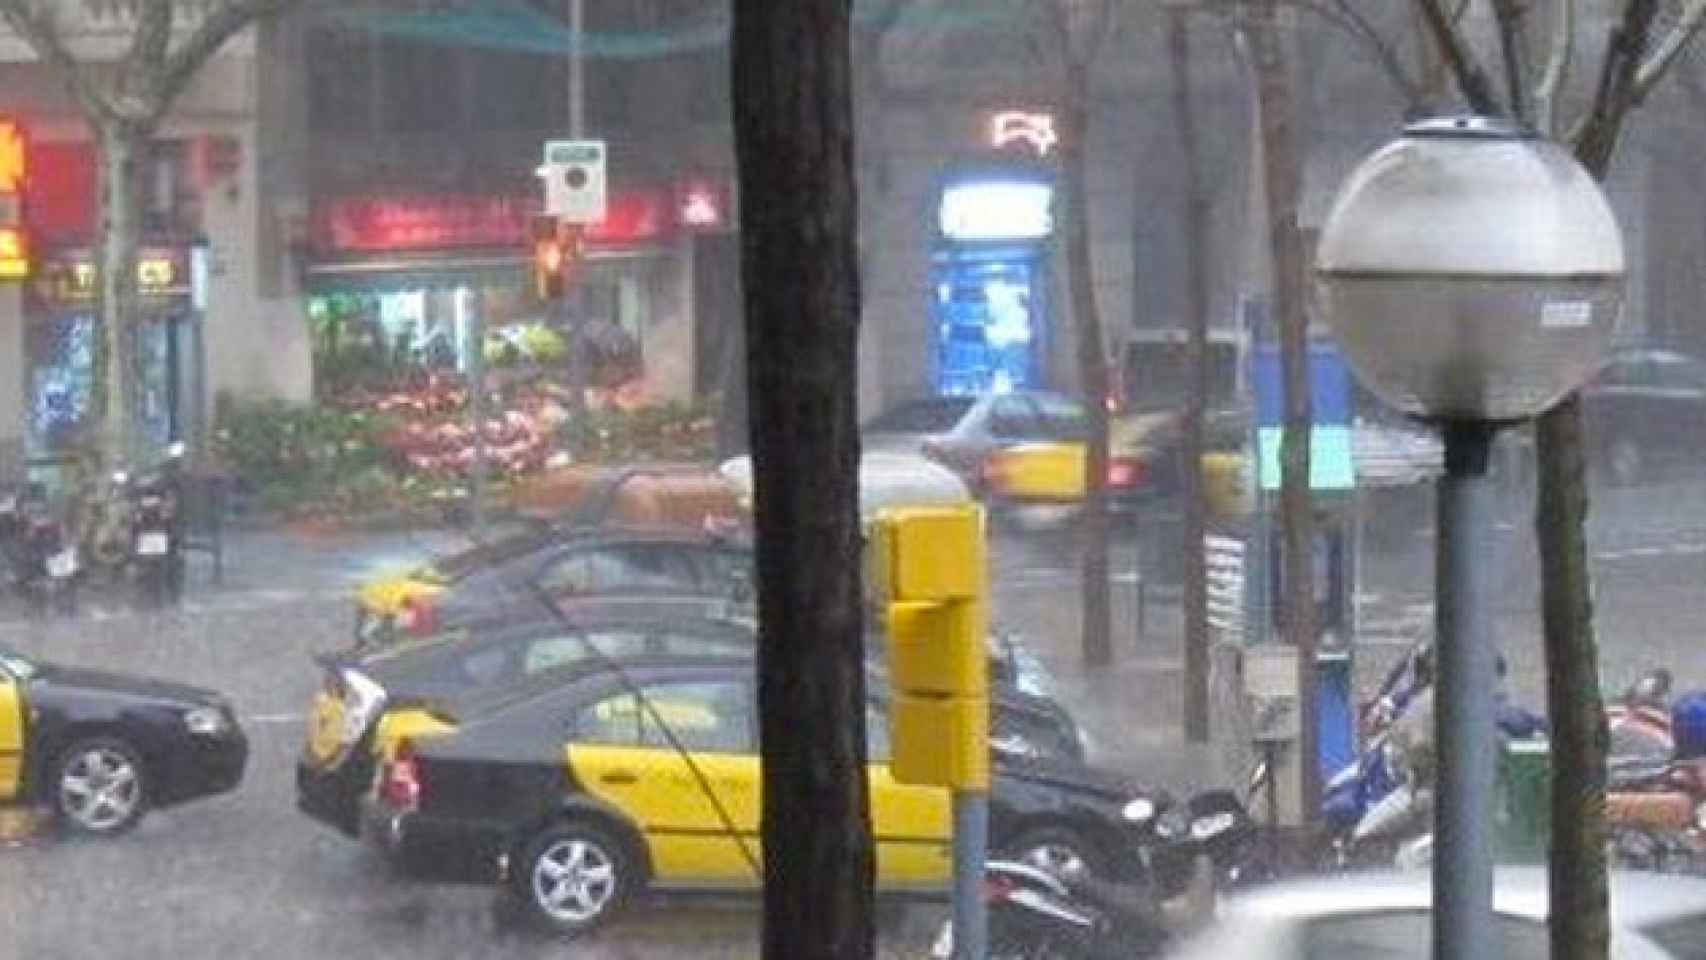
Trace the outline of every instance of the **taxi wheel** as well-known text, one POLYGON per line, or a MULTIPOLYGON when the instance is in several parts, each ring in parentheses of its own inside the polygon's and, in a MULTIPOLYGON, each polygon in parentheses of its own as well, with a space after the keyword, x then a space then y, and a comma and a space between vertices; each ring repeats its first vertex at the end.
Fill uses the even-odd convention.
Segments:
POLYGON ((76 741, 59 756, 51 783, 54 809, 60 821, 79 833, 97 836, 115 836, 133 828, 146 809, 146 780, 144 766, 139 755, 128 743, 113 737, 101 736, 76 741))
POLYGON ((630 896, 637 882, 635 861, 628 847, 606 830, 589 822, 573 821, 550 826, 528 843, 519 862, 511 871, 511 883, 530 919, 547 931, 572 936, 588 932, 616 913, 630 896))

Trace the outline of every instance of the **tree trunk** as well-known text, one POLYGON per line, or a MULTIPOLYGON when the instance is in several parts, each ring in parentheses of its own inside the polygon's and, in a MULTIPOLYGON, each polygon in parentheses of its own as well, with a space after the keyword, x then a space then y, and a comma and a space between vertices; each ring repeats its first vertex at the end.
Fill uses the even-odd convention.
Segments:
POLYGON ((1317 756, 1318 723, 1316 712, 1316 616, 1313 579, 1314 519, 1310 482, 1312 395, 1308 364, 1308 322, 1302 295, 1303 255, 1297 219, 1301 177, 1296 139, 1295 112, 1287 64, 1275 21, 1273 0, 1261 0, 1253 6, 1249 37, 1257 90, 1265 197, 1273 265, 1273 313, 1278 326, 1285 399, 1285 416, 1281 455, 1281 493, 1280 514, 1283 590, 1280 601, 1284 637, 1298 655, 1299 758, 1301 777, 1301 809, 1307 823, 1313 821, 1319 808, 1320 774, 1317 756))
POLYGON ((143 226, 141 214, 142 164, 151 134, 146 127, 110 118, 94 126, 100 158, 101 219, 96 253, 100 334, 94 353, 91 407, 96 476, 104 478, 120 463, 135 463, 139 455, 136 418, 139 407, 138 360, 134 341, 138 299, 136 282, 138 254, 143 226))
POLYGON ((1606 958, 1609 940, 1605 805, 1608 734, 1602 705, 1584 528, 1587 506, 1579 397, 1573 395, 1538 421, 1536 433, 1539 460, 1536 523, 1542 578, 1542 603, 1552 761, 1550 866, 1552 957, 1556 960, 1606 958))
POLYGON ((1203 471, 1203 419, 1209 391, 1207 352, 1207 228, 1208 203, 1201 169, 1202 159, 1195 115, 1191 105, 1189 27, 1188 14, 1176 9, 1170 12, 1168 37, 1173 91, 1173 110, 1185 184, 1182 192, 1184 239, 1186 261, 1185 316, 1188 327, 1186 359, 1188 380, 1181 465, 1185 549, 1183 579, 1185 662, 1184 730, 1187 740, 1202 744, 1210 738, 1206 560, 1203 547, 1206 531, 1206 508, 1203 471))
POLYGON ((733 87, 740 190, 759 585, 759 702, 763 770, 764 956, 778 960, 871 957, 874 951, 873 896, 874 861, 866 774, 865 683, 860 580, 861 538, 857 498, 856 352, 858 320, 856 224, 848 0, 737 0, 733 9, 733 87))
MULTIPOLYGON (((1536 421, 1537 464, 1536 535, 1540 566, 1548 715, 1551 727, 1550 846, 1549 864, 1551 956, 1556 960, 1603 960, 1609 949, 1609 895, 1607 881, 1605 800, 1609 738, 1602 700, 1585 529, 1588 507, 1580 395, 1575 393, 1536 421)), ((1597 180, 1604 181, 1620 130, 1621 113, 1590 122, 1575 145, 1575 156, 1597 180)))
POLYGON ((1085 667, 1106 667, 1112 661, 1109 568, 1109 546, 1105 487, 1108 459, 1108 363, 1100 316, 1095 294, 1088 213, 1087 167, 1090 100, 1089 65, 1071 61, 1064 66, 1064 93, 1059 148, 1066 262, 1069 275, 1069 294, 1076 330, 1078 370, 1083 401, 1089 416, 1089 438, 1087 446, 1081 568, 1082 650, 1085 667))

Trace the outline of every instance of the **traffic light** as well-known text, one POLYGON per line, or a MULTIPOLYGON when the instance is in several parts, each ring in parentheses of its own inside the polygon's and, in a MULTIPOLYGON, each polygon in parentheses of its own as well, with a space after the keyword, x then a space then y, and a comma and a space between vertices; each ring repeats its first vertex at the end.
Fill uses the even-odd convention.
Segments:
POLYGON ((564 292, 569 252, 564 245, 559 226, 555 218, 539 217, 533 221, 533 267, 537 292, 540 299, 546 301, 560 299, 564 292))
POLYGON ((872 577, 884 602, 889 650, 891 773, 898 782, 981 791, 988 788, 987 567, 982 510, 969 506, 912 508, 884 511, 872 526, 872 577))
POLYGON ((31 275, 31 265, 29 239, 22 227, 0 226, 0 280, 25 280, 31 275))

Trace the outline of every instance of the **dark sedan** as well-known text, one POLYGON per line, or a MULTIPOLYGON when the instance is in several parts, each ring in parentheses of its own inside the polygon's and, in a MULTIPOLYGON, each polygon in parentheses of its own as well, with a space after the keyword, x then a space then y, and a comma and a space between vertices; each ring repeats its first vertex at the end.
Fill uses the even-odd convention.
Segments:
POLYGON ((542 526, 435 561, 362 587, 356 628, 358 642, 369 647, 387 642, 399 635, 425 636, 450 628, 538 618, 540 592, 564 606, 628 607, 656 612, 661 607, 692 614, 712 603, 743 605, 751 596, 751 547, 721 536, 662 530, 542 526))
POLYGON ((90 835, 116 835, 134 826, 146 811, 234 790, 243 777, 249 747, 230 703, 217 693, 195 687, 111 673, 52 665, 0 648, 0 802, 49 806, 65 826, 90 835))
POLYGON ((1631 485, 1650 479, 1667 467, 1687 466, 1699 469, 1706 449, 1706 362, 1667 350, 1640 348, 1619 350, 1592 383, 1584 388, 1582 405, 1595 461, 1607 479, 1618 485, 1631 485))
MULTIPOLYGON (((531 916, 554 930, 573 934, 597 925, 641 889, 743 890, 756 887, 759 776, 755 682, 750 658, 668 657, 589 665, 559 682, 446 707, 455 730, 401 743, 364 804, 367 835, 412 870, 451 880, 507 879, 531 916)), ((1172 802, 1167 796, 1071 760, 1013 759, 996 752, 990 815, 990 846, 1005 855, 1132 880, 1143 875, 1146 851, 1172 802)), ((867 722, 878 888, 889 893, 938 893, 945 889, 951 864, 949 795, 943 789, 898 783, 890 773, 882 683, 872 683, 867 722)))

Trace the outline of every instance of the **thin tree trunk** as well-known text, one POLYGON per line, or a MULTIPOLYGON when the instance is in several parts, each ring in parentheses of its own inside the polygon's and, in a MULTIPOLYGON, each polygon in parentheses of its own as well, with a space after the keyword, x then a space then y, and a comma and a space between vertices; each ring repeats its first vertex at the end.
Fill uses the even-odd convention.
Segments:
POLYGON ((857 500, 856 350, 858 325, 857 234, 848 0, 736 0, 733 9, 733 91, 742 216, 743 267, 758 546, 759 628, 758 684, 763 771, 764 955, 775 960, 867 958, 874 952, 873 895, 874 859, 866 772, 865 685, 860 576, 861 538, 857 500))
POLYGON ((99 434, 94 438, 98 477, 105 477, 117 465, 134 460, 139 452, 136 445, 136 417, 139 405, 137 358, 134 343, 138 295, 136 280, 138 253, 143 225, 141 221, 142 162, 149 140, 149 129, 119 120, 105 120, 95 127, 100 158, 101 220, 97 243, 98 308, 100 332, 94 355, 92 413, 99 434))
MULTIPOLYGON (((1551 728, 1550 847, 1549 867, 1551 955, 1555 960, 1598 960, 1607 956, 1610 936, 1606 849, 1609 834, 1604 811, 1609 737, 1603 708, 1585 527, 1589 509, 1580 396, 1574 393, 1536 421, 1537 489, 1535 521, 1540 567, 1548 716, 1551 728)), ((1597 180, 1604 181, 1620 132, 1623 109, 1594 114, 1575 144, 1575 156, 1597 180)), ((1640 58, 1639 45, 1628 50, 1629 37, 1614 30, 1610 57, 1640 58)), ((1607 77, 1616 69, 1608 62, 1607 77)))
MULTIPOLYGON (((1541 566, 1542 613, 1552 751, 1551 826, 1549 871, 1551 954, 1554 960, 1598 960, 1608 955, 1610 934, 1606 851, 1608 836, 1605 807, 1609 737, 1603 708, 1585 529, 1588 512, 1582 414, 1579 394, 1573 394, 1536 423, 1537 468, 1536 534, 1541 566)), ((1632 89, 1657 5, 1653 0, 1633 0, 1611 37, 1597 97, 1573 149, 1577 159, 1597 181, 1605 180, 1624 119, 1635 100, 1632 89)))
POLYGON ((745 336, 737 317, 728 316, 721 319, 724 325, 720 346, 717 430, 717 455, 721 461, 742 454, 748 449, 749 426, 745 336))
POLYGON ((1253 7, 1250 25, 1250 48, 1256 79, 1268 224, 1273 265, 1273 312, 1278 325, 1285 398, 1285 416, 1281 455, 1281 526, 1283 589, 1280 599, 1284 637, 1298 656, 1299 758, 1301 778, 1301 809, 1306 822, 1313 822, 1319 807, 1320 774, 1317 756, 1318 724, 1316 709, 1316 616, 1313 579, 1314 519, 1310 482, 1312 395, 1308 364, 1308 326, 1302 294, 1303 258, 1297 216, 1301 180, 1295 124, 1295 110, 1287 64, 1275 21, 1273 0, 1259 0, 1253 7))
POLYGON ((1186 358, 1189 388, 1186 399, 1181 473, 1184 514, 1184 580, 1185 660, 1184 730, 1188 741, 1202 743, 1210 738, 1206 560, 1203 547, 1206 531, 1206 508, 1203 472, 1203 421, 1209 387, 1207 355, 1207 201, 1201 167, 1203 161, 1191 98, 1189 23, 1186 12, 1174 9, 1169 16, 1169 54, 1173 83, 1173 112, 1185 180, 1182 196, 1186 264, 1185 317, 1188 327, 1186 358))
POLYGON ((1064 66, 1064 98, 1060 149, 1065 250, 1069 280, 1069 293, 1076 330, 1078 370, 1082 395, 1090 420, 1086 462, 1081 571, 1082 627, 1082 651, 1085 667, 1106 667, 1112 661, 1108 525, 1106 521, 1106 481, 1108 458, 1108 363, 1099 310, 1095 297, 1089 223, 1087 143, 1090 106, 1089 67, 1085 64, 1071 61, 1064 66))
POLYGON ((1552 958, 1556 960, 1586 960, 1606 957, 1609 943, 1605 800, 1608 735, 1601 695, 1584 527, 1588 511, 1579 396, 1573 395, 1541 418, 1535 427, 1539 460, 1536 526, 1542 577, 1542 606, 1552 764, 1550 864, 1552 958))

